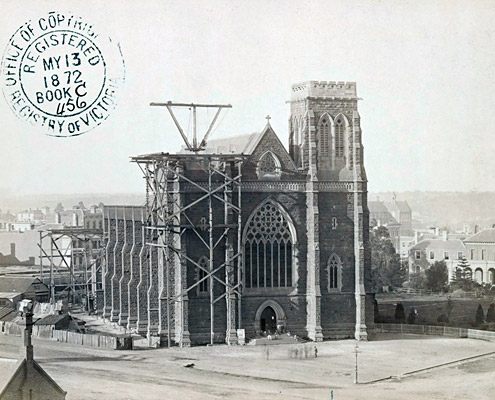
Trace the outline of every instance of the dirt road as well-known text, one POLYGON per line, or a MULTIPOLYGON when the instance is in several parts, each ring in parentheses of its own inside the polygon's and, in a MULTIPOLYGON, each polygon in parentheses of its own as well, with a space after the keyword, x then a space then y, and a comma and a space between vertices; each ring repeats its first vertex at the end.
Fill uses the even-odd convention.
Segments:
MULTIPOLYGON (((374 341, 360 344, 358 358, 360 385, 354 385, 355 357, 353 341, 335 341, 318 344, 318 358, 290 359, 290 345, 269 346, 268 358, 265 348, 256 346, 230 347, 224 346, 128 351, 112 351, 35 339, 35 358, 68 393, 67 399, 286 399, 448 399, 492 399, 495 392, 495 344, 476 340, 384 335, 374 341), (474 356, 471 360, 408 375, 404 374, 415 370, 474 356), (374 383, 363 383, 392 376, 401 376, 374 383), (195 365, 186 369, 187 364, 195 365)), ((19 356, 20 337, 1 335, 0 340, 0 357, 13 358, 19 356)))

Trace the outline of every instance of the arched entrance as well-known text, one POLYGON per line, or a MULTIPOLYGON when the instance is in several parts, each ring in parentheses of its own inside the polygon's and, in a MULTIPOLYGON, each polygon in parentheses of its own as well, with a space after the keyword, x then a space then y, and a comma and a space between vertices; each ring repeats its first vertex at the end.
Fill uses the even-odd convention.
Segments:
POLYGON ((283 309, 279 303, 275 301, 270 299, 265 301, 259 306, 255 315, 254 328, 256 334, 261 336, 265 331, 268 335, 270 333, 274 334, 277 329, 284 330, 286 326, 286 315, 283 309))
POLYGON ((260 329, 262 333, 270 334, 274 334, 276 332, 277 328, 277 321, 276 314, 272 307, 269 306, 265 308, 261 314, 260 321, 260 329))
POLYGON ((477 283, 482 284, 483 282, 483 272, 481 268, 477 268, 475 271, 475 275, 474 279, 477 283))
POLYGON ((495 269, 491 268, 488 271, 488 283, 493 284, 491 285, 495 284, 495 269))

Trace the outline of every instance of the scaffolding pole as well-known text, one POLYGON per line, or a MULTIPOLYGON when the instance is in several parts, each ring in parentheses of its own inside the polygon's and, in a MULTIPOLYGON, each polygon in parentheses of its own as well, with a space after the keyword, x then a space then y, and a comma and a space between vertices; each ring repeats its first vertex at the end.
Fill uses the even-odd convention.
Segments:
POLYGON ((102 283, 103 245, 103 230, 79 228, 69 228, 51 229, 40 232, 38 247, 40 251, 40 279, 45 279, 45 269, 49 269, 50 303, 55 303, 57 299, 67 292, 68 300, 71 304, 75 296, 82 294, 86 296, 87 310, 91 312, 89 302, 91 297, 96 300, 98 290, 102 283), (82 248, 76 247, 76 243, 82 243, 82 248), (45 248, 48 240, 49 249, 45 248), (77 263, 76 256, 81 262, 77 263), (95 240, 98 246, 94 246, 95 240))
MULTIPOLYGON (((242 329, 242 291, 244 279, 243 269, 244 251, 244 247, 242 244, 242 215, 239 209, 238 216, 237 243, 238 252, 240 254, 237 260, 237 281, 239 285, 239 294, 237 303, 238 319, 238 329, 242 329)), ((242 202, 241 196, 242 190, 241 185, 239 184, 237 185, 238 197, 238 203, 240 208, 242 202)), ((237 164, 238 172, 237 170, 238 176, 241 176, 241 164, 237 164)))
MULTIPOLYGON (((210 274, 209 283, 210 307, 210 344, 213 345, 214 343, 214 303, 214 285, 213 274, 212 272, 214 268, 213 263, 214 252, 213 243, 213 215, 212 196, 208 196, 208 216, 209 226, 208 230, 209 234, 209 270, 210 274)), ((208 188, 211 188, 212 181, 211 164, 212 163, 208 163, 208 188)))
POLYGON ((208 285, 210 324, 210 345, 215 342, 215 307, 219 301, 225 297, 226 301, 226 313, 225 320, 227 324, 226 341, 230 344, 231 329, 241 328, 242 261, 241 230, 241 188, 242 164, 245 159, 244 155, 227 154, 223 155, 187 154, 172 155, 164 153, 133 157, 132 161, 137 163, 142 170, 146 183, 147 198, 146 207, 149 212, 145 228, 150 232, 150 240, 146 243, 150 249, 158 247, 161 252, 165 265, 161 267, 165 275, 160 283, 165 293, 166 307, 160 311, 167 313, 167 344, 171 346, 171 306, 177 304, 180 315, 175 314, 176 339, 179 335, 179 345, 187 344, 184 336, 188 331, 188 293, 206 281, 208 285), (194 253, 183 247, 185 235, 198 239, 208 259, 207 265, 201 265, 191 254, 201 254, 194 248, 194 253), (198 279, 192 284, 187 284, 187 272, 186 268, 188 264, 198 271, 198 279), (202 173, 203 179, 193 179, 189 174, 188 166, 202 173), (175 274, 175 291, 171 293, 170 281, 173 270, 175 274), (223 213, 216 212, 219 206, 223 207, 223 213), (216 260, 216 256, 221 253, 225 255, 216 260), (172 268, 174 258, 176 268, 172 268), (234 318, 237 310, 238 319, 234 318), (224 288, 220 292, 218 286, 224 288))

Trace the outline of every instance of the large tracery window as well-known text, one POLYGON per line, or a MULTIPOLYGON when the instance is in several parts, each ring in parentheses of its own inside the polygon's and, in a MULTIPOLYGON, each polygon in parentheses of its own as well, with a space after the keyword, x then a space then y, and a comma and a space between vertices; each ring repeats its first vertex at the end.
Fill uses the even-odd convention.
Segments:
POLYGON ((340 117, 336 120, 335 125, 335 156, 338 157, 343 157, 344 155, 344 138, 345 126, 342 117, 340 117))
POLYGON ((339 257, 334 253, 330 258, 328 262, 327 270, 328 280, 328 291, 334 291, 340 289, 341 267, 341 262, 339 257))
POLYGON ((330 124, 328 120, 329 119, 324 118, 321 122, 319 128, 319 155, 322 157, 329 157, 330 153, 330 124))
POLYGON ((271 202, 267 202, 258 208, 250 218, 245 231, 244 244, 245 288, 251 288, 292 287, 293 246, 294 242, 288 221, 277 205, 271 202))

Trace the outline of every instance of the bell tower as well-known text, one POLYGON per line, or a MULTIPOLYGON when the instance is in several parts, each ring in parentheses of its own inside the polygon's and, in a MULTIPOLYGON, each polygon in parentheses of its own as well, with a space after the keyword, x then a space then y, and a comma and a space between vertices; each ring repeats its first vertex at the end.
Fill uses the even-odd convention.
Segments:
MULTIPOLYGON (((321 309, 336 308, 341 300, 322 283, 328 278, 327 265, 332 250, 345 260, 340 273, 346 287, 344 292, 353 292, 355 319, 354 337, 366 340, 367 335, 366 318, 369 300, 366 295, 369 281, 370 259, 368 231, 369 223, 367 204, 367 183, 364 165, 356 82, 308 81, 292 86, 291 101, 291 112, 289 120, 289 152, 297 167, 306 173, 306 222, 308 245, 306 291, 307 317, 306 329, 309 337, 314 340, 321 340, 324 332, 337 322, 323 314, 321 309), (318 212, 323 207, 324 213, 318 212)), ((346 294, 340 293, 340 299, 346 294)))
POLYGON ((310 81, 293 85, 291 96, 291 114, 289 120, 289 151, 298 167, 305 170, 309 169, 311 163, 314 163, 319 180, 352 180, 352 172, 354 161, 354 151, 356 151, 356 161, 359 177, 364 177, 364 172, 362 156, 361 131, 357 104, 359 99, 357 93, 355 82, 310 81))

